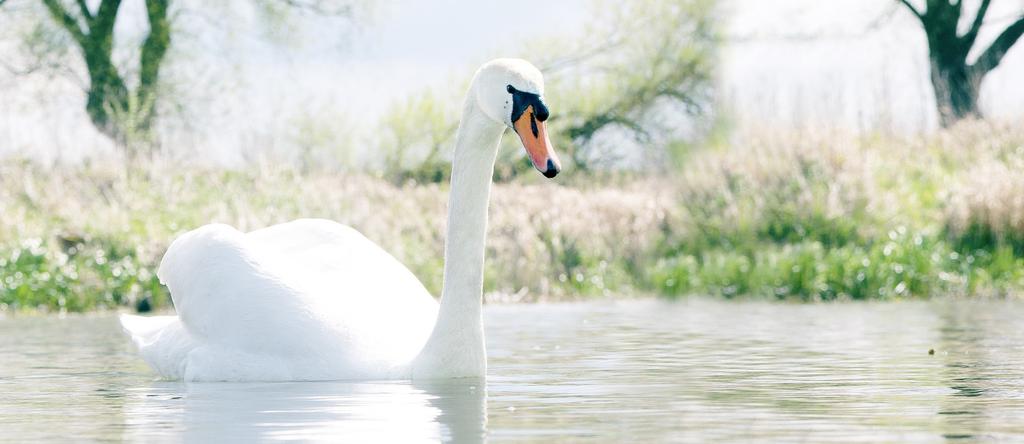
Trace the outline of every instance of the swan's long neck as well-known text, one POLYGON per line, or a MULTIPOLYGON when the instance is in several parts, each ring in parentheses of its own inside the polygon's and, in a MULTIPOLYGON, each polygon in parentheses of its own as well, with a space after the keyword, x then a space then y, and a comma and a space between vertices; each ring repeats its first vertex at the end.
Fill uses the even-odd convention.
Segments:
POLYGON ((443 287, 438 317, 431 336, 415 362, 413 370, 415 377, 441 377, 482 376, 486 370, 486 357, 481 315, 484 254, 489 195, 496 156, 504 126, 485 116, 478 108, 471 90, 466 102, 456 139, 450 192, 446 243, 443 287))

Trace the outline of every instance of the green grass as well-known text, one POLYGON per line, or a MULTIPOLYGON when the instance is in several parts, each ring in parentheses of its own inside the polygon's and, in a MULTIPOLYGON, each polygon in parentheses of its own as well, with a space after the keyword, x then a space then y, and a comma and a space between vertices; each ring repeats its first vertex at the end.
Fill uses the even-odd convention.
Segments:
MULTIPOLYGON (((691 294, 812 301, 916 298, 940 295, 1016 295, 1024 286, 1024 165, 1024 133, 1015 126, 977 122, 925 137, 858 137, 833 133, 761 133, 727 148, 694 153, 683 170, 652 179, 615 175, 561 178, 551 183, 527 176, 493 187, 485 275, 487 301, 565 300, 653 293, 675 298, 691 294)), ((245 231, 301 217, 324 217, 354 226, 406 264, 434 294, 440 293, 447 192, 446 185, 409 183, 396 185, 374 177, 264 166, 235 171, 152 165, 124 170, 92 166, 52 170, 13 161, 0 167, 0 310, 90 310, 148 303, 157 308, 169 305, 169 297, 154 275, 161 255, 175 235, 208 222, 227 222, 245 231)))
POLYGON ((763 249, 745 254, 737 251, 715 250, 696 256, 683 254, 661 260, 652 272, 651 280, 663 294, 671 296, 694 293, 712 293, 728 297, 749 296, 810 301, 888 299, 954 294, 967 295, 993 291, 1003 293, 1020 289, 1024 281, 1024 261, 1009 248, 997 247, 993 252, 978 250, 973 254, 964 255, 954 250, 943 240, 901 231, 891 240, 865 245, 852 244, 831 249, 816 241, 806 241, 781 245, 765 244, 763 249))

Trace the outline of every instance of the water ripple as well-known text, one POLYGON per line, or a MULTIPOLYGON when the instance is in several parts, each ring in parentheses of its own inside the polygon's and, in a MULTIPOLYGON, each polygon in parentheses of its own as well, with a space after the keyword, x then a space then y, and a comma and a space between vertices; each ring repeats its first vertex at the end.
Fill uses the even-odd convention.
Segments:
POLYGON ((438 441, 549 442, 553 440, 659 442, 702 442, 726 440, 777 442, 917 442, 1021 439, 1024 435, 1024 330, 1018 327, 1024 304, 1010 301, 950 301, 902 303, 797 305, 691 299, 677 303, 646 301, 552 305, 494 306, 485 310, 491 370, 487 381, 198 384, 157 381, 120 334, 114 317, 105 315, 0 319, 0 440, 242 441, 343 438, 347 441, 433 442, 438 441))

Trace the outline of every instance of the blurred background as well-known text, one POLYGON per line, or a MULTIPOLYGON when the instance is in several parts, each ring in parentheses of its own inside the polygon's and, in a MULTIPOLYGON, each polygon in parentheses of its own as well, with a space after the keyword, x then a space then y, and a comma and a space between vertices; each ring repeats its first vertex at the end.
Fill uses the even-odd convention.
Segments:
POLYGON ((486 300, 507 302, 690 294, 806 300, 883 299, 945 295, 1014 295, 1024 286, 1024 90, 1019 79, 1024 78, 1024 2, 1016 0, 861 0, 811 1, 695 0, 474 2, 386 0, 272 0, 217 2, 173 0, 0 0, 0 310, 80 311, 129 305, 141 311, 170 305, 154 269, 174 236, 204 223, 225 222, 247 231, 300 217, 325 217, 354 226, 408 265, 435 295, 440 291, 449 162, 465 88, 477 66, 494 57, 525 57, 545 72, 552 138, 567 168, 552 184, 535 174, 514 138, 506 136, 495 173, 487 256, 486 300))

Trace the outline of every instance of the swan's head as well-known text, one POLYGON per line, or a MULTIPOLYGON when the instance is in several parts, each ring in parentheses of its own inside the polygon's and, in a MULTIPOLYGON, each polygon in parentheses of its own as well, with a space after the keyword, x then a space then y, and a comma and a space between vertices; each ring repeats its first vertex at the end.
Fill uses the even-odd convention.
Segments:
POLYGON ((533 164, 545 177, 552 178, 558 174, 561 168, 560 162, 551 145, 544 123, 549 118, 549 111, 543 99, 544 86, 542 74, 533 64, 521 59, 497 59, 484 64, 477 73, 474 83, 478 106, 488 117, 509 127, 518 135, 533 164))

